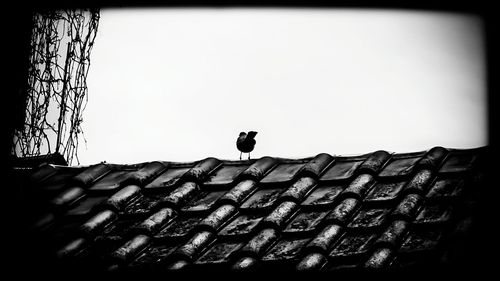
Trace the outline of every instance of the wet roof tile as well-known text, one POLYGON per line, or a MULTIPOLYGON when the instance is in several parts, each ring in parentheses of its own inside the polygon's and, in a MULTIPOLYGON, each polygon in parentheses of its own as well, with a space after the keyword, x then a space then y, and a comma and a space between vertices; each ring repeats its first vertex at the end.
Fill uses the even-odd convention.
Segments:
POLYGON ((322 174, 328 166, 329 167, 333 162, 334 158, 330 155, 325 153, 321 153, 321 154, 316 155, 313 159, 308 162, 302 167, 301 172, 303 175, 310 176, 314 178, 316 178, 322 174))
POLYGON ((149 182, 159 174, 166 169, 166 167, 163 163, 159 162, 151 162, 146 164, 142 167, 142 168, 135 172, 131 173, 128 179, 130 182, 130 184, 135 184, 143 186, 145 184, 149 182))
POLYGON ((359 172, 375 174, 384 167, 385 163, 389 160, 391 156, 388 152, 381 150, 380 150, 371 154, 359 167, 359 172))
POLYGON ((78 201, 80 199, 85 196, 85 193, 83 189, 79 187, 71 187, 66 189, 51 201, 55 205, 61 206, 65 205, 69 205, 74 202, 78 201))
POLYGON ((438 178, 428 192, 427 197, 436 198, 456 197, 461 195, 463 191, 464 180, 460 178, 438 178))
POLYGON ((188 167, 173 167, 169 166, 166 171, 165 171, 150 183, 145 186, 146 189, 173 188, 172 187, 176 185, 179 180, 190 168, 188 167))
POLYGON ((322 181, 339 180, 343 180, 351 177, 354 173, 354 172, 363 161, 362 159, 353 161, 354 160, 342 159, 338 159, 340 160, 335 160, 334 164, 321 176, 320 180, 322 181))
POLYGON ((365 200, 369 202, 377 202, 377 203, 390 201, 395 200, 403 188, 406 182, 402 181, 396 181, 394 182, 378 182, 370 192, 366 196, 365 200))
POLYGON ((224 263, 229 261, 230 255, 239 249, 242 245, 242 243, 234 242, 221 242, 214 245, 199 258, 196 262, 200 264, 213 263, 224 263))
POLYGON ((189 232, 196 227, 197 223, 201 221, 204 218, 200 216, 184 217, 181 216, 176 218, 173 222, 169 224, 158 233, 155 237, 162 238, 181 238, 186 237, 189 232))
POLYGON ((181 209, 184 211, 207 211, 211 209, 214 204, 225 192, 223 191, 214 191, 212 192, 202 192, 198 194, 188 203, 181 209))
POLYGON ((268 174, 261 180, 261 183, 278 183, 287 182, 293 179, 298 171, 304 166, 304 163, 284 163, 280 164, 276 167, 268 174))
POLYGON ((417 154, 394 155, 389 162, 384 168, 378 176, 383 177, 404 176, 410 174, 413 169, 415 165, 420 159, 423 155, 423 153, 415 153, 417 154))
POLYGON ((150 267, 157 266, 161 263, 164 262, 175 249, 177 245, 168 244, 160 243, 156 243, 149 247, 144 251, 135 259, 133 261, 129 266, 138 267, 150 267))
POLYGON ((255 227, 263 218, 263 215, 250 214, 246 215, 241 215, 235 218, 226 226, 220 231, 219 235, 224 236, 237 236, 249 234, 255 227))
POLYGON ((129 177, 130 173, 130 171, 124 170, 118 170, 116 171, 112 171, 107 174, 103 178, 99 180, 89 188, 90 190, 99 191, 110 191, 115 190, 120 187, 125 180, 129 177))
POLYGON ((389 213, 390 209, 384 209, 374 208, 372 209, 363 209, 354 217, 352 221, 348 226, 350 228, 364 228, 362 229, 377 227, 381 226, 387 218, 387 214, 389 213))
POLYGON ((329 224, 320 231, 318 235, 317 235, 311 240, 307 246, 307 248, 314 250, 315 248, 317 253, 318 252, 326 253, 331 246, 340 238, 343 233, 342 227, 336 224, 329 224))
POLYGON ((104 196, 90 196, 84 198, 77 203, 74 208, 70 209, 67 214, 71 216, 80 216, 89 214, 93 208, 99 205, 108 199, 108 197, 104 196))
POLYGON ((242 204, 241 209, 261 209, 268 208, 272 207, 274 203, 284 189, 278 188, 273 188, 271 189, 261 189, 256 192, 248 199, 242 204))
POLYGON ((469 151, 451 151, 446 159, 444 163, 439 171, 443 173, 449 173, 464 172, 470 169, 470 168, 477 156, 469 151))
POLYGON ((346 188, 342 185, 332 184, 321 184, 316 187, 302 203, 302 205, 311 206, 327 205, 332 204, 339 194, 346 188))
POLYGON ((43 190, 57 192, 62 190, 66 185, 70 184, 70 180, 81 171, 81 169, 73 168, 66 168, 64 169, 59 169, 57 172, 50 175, 41 183, 39 188, 43 190))
POLYGON ((211 176, 208 179, 204 184, 207 185, 227 185, 232 183, 234 179, 238 177, 240 173, 247 169, 248 167, 247 165, 243 165, 239 164, 239 165, 234 164, 232 165, 225 165, 221 168, 219 169, 211 176))
POLYGON ((290 233, 299 233, 309 231, 313 231, 326 215, 327 215, 328 211, 319 212, 317 211, 310 211, 308 212, 301 212, 297 214, 284 230, 285 233, 289 232, 290 233))
POLYGON ((105 175, 112 170, 111 169, 108 165, 102 163, 95 165, 91 166, 80 173, 73 178, 73 182, 80 184, 84 187, 88 186, 105 175))
POLYGON ((363 254, 369 251, 372 245, 376 238, 376 234, 356 234, 352 233, 354 234, 349 234, 343 237, 343 239, 333 249, 330 253, 330 257, 346 257, 358 255, 363 254))
POLYGON ((447 222, 450 218, 452 210, 452 206, 445 204, 433 203, 429 203, 424 206, 419 213, 416 218, 415 223, 422 224, 427 224, 442 223, 447 222))
POLYGON ((436 249, 447 248, 444 237, 466 232, 472 224, 457 224, 477 206, 478 194, 483 191, 485 172, 483 149, 458 150, 435 147, 427 151, 393 154, 382 150, 358 156, 339 157, 324 153, 305 159, 288 159, 265 157, 255 160, 231 161, 208 158, 192 163, 150 162, 133 165, 116 165, 104 163, 79 167, 44 165, 34 170, 28 183, 48 204, 40 204, 38 214, 45 214, 36 230, 42 232, 62 255, 68 257, 75 255, 88 261, 87 265, 124 270, 139 268, 150 270, 188 270, 193 269, 226 270, 354 270, 364 267, 375 269, 438 262, 436 249), (417 258, 420 253, 426 258, 417 258))
POLYGON ((302 249, 304 245, 308 242, 308 238, 304 239, 285 239, 281 240, 272 247, 262 259, 265 260, 283 260, 292 259, 296 258, 302 249))
POLYGON ((403 252, 412 252, 433 250, 437 247, 438 243, 442 236, 442 231, 437 228, 432 229, 415 229, 411 231, 405 240, 402 244, 400 251, 403 252))

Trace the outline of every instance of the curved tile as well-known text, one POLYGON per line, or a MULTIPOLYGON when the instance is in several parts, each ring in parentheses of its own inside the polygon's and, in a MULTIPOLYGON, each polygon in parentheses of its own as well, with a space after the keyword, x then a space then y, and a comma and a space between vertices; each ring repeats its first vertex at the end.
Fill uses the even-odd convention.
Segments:
POLYGON ((434 177, 433 176, 433 172, 429 169, 424 169, 417 172, 406 186, 404 191, 417 193, 422 195, 425 194, 429 185, 432 181, 434 177))
POLYGON ((244 254, 246 253, 255 255, 260 256, 273 242, 277 240, 278 236, 277 231, 271 228, 267 228, 262 230, 256 235, 246 244, 242 247, 240 251, 236 252, 239 254, 244 254))
POLYGON ((408 229, 409 225, 409 223, 405 221, 401 220, 396 220, 391 223, 391 224, 382 234, 376 241, 375 243, 377 244, 384 245, 389 245, 394 249, 398 246, 400 241, 406 233, 408 229))
POLYGON ((403 219, 409 220, 413 219, 413 218, 421 204, 422 200, 421 196, 417 194, 410 194, 406 195, 393 212, 393 216, 400 217, 405 218, 403 219))
POLYGON ((320 269, 326 264, 327 260, 326 258, 323 254, 319 253, 312 253, 310 254, 309 254, 300 261, 296 268, 297 271, 305 271, 318 270, 320 269))
POLYGON ((313 178, 309 177, 301 177, 289 188, 284 191, 280 196, 282 198, 287 198, 285 199, 291 198, 295 200, 295 201, 299 203, 305 195, 315 187, 316 183, 316 182, 313 178))
POLYGON ((167 270, 172 271, 183 271, 188 269, 190 265, 190 264, 188 261, 184 260, 181 259, 181 260, 176 261, 170 264, 167 268, 167 270))
POLYGON ((128 178, 129 184, 134 184, 142 186, 149 182, 154 178, 156 177, 167 168, 163 163, 156 161, 157 162, 152 162, 145 164, 142 168, 137 171, 130 173, 129 177, 128 178))
POLYGON ((147 232, 151 234, 155 233, 161 228, 171 222, 176 217, 176 213, 173 209, 169 208, 163 208, 153 214, 137 226, 138 229, 142 229, 147 231, 147 232))
POLYGON ((83 187, 87 187, 101 178, 111 171, 111 169, 107 164, 101 163, 100 164, 94 165, 89 167, 82 172, 75 176, 72 180, 74 182, 81 185, 83 187))
POLYGON ((60 249, 56 254, 58 257, 75 256, 80 252, 84 250, 84 248, 88 247, 88 243, 86 239, 84 238, 78 238, 71 241, 60 249))
POLYGON ((300 174, 311 176, 316 179, 324 172, 327 167, 331 165, 334 159, 331 155, 324 153, 322 153, 317 155, 311 160, 305 164, 300 172, 300 174))
POLYGON ((52 200, 51 203, 57 206, 68 206, 77 201, 85 196, 85 193, 83 189, 79 187, 71 187, 65 190, 52 200))
POLYGON ((340 224, 340 225, 344 225, 348 220, 356 211, 359 207, 360 205, 360 201, 356 199, 352 198, 346 198, 329 213, 325 219, 327 221, 333 221, 340 224))
POLYGON ((240 182, 234 187, 220 198, 220 202, 224 202, 228 201, 232 202, 237 205, 241 204, 246 197, 254 191, 257 187, 257 185, 255 181, 251 180, 244 180, 240 182))
POLYGON ((372 175, 368 174, 360 174, 360 175, 356 177, 342 193, 341 196, 353 196, 356 198, 361 200, 370 189, 375 183, 375 181, 372 175))
POLYGON ((218 231, 221 226, 237 211, 235 207, 231 205, 223 205, 217 209, 209 215, 199 223, 199 226, 205 226, 215 231, 218 231))
POLYGON ((270 224, 274 225, 280 229, 283 225, 296 209, 297 208, 297 204, 293 202, 289 201, 285 201, 276 207, 267 217, 262 220, 261 224, 270 224))
POLYGON ((384 267, 388 266, 390 262, 394 255, 394 254, 393 250, 386 248, 379 248, 381 249, 376 249, 375 251, 369 258, 364 265, 365 268, 376 269, 384 268, 384 267))
POLYGON ((441 163, 447 155, 448 154, 448 150, 442 147, 434 147, 428 151, 418 163, 417 165, 421 167, 430 168, 428 169, 434 170, 439 167, 441 163))
POLYGON ((125 261, 125 260, 129 260, 135 256, 142 250, 150 243, 150 239, 147 235, 143 235, 141 234, 136 236, 132 239, 128 241, 122 246, 115 251, 113 252, 112 256, 117 259, 125 261))
POLYGON ((107 204, 112 206, 116 208, 118 210, 123 210, 127 203, 134 199, 136 197, 140 195, 140 187, 136 185, 128 185, 117 192, 109 198, 106 202, 107 204))
POLYGON ((360 173, 369 173, 374 175, 378 173, 378 171, 382 169, 385 163, 390 159, 391 155, 391 154, 386 151, 380 150, 373 153, 358 167, 357 172, 360 173))
POLYGON ((267 157, 267 156, 259 159, 255 162, 247 169, 240 174, 240 177, 245 178, 249 178, 255 180, 259 180, 267 173, 276 165, 278 161, 271 157, 267 157))
POLYGON ((197 233, 187 242, 176 250, 172 254, 184 256, 187 260, 192 261, 201 250, 206 246, 213 240, 215 235, 208 231, 203 231, 198 233, 197 233))
POLYGON ((323 229, 306 247, 311 251, 320 251, 326 253, 331 246, 339 239, 342 233, 342 229, 339 225, 333 224, 325 227, 323 229))
POLYGON ((89 234, 102 230, 109 224, 115 220, 116 220, 117 216, 113 211, 109 210, 105 210, 100 212, 91 218, 81 226, 81 230, 86 233, 89 234))
POLYGON ((163 199, 162 202, 167 202, 172 204, 176 207, 178 207, 184 203, 195 194, 199 190, 199 186, 196 183, 192 182, 185 182, 180 186, 163 199))
POLYGON ((215 158, 211 157, 209 157, 197 163, 195 166, 185 173, 183 177, 187 179, 192 179, 200 183, 206 179, 208 175, 212 172, 220 165, 221 165, 221 161, 215 158))
POLYGON ((249 257, 243 257, 235 262, 231 268, 232 270, 237 272, 240 271, 247 271, 257 267, 258 262, 255 258, 249 257))

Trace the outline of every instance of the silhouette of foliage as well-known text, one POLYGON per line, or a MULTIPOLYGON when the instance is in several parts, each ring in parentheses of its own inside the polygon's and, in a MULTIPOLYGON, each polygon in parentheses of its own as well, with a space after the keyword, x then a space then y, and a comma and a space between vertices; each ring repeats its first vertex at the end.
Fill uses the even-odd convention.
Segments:
POLYGON ((27 80, 26 109, 24 128, 16 131, 13 140, 13 154, 22 157, 53 153, 61 153, 70 165, 75 156, 79 164, 78 153, 78 148, 80 136, 85 140, 81 126, 83 121, 82 115, 88 100, 88 92, 86 80, 90 64, 90 55, 98 29, 100 14, 99 9, 78 10, 77 9, 36 11, 33 15, 33 26, 30 44, 31 50, 29 61, 30 61, 27 80))

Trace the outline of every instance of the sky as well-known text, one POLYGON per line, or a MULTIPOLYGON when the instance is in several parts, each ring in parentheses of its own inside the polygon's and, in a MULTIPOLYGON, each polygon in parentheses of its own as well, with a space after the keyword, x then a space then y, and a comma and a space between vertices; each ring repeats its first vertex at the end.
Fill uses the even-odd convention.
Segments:
POLYGON ((80 165, 88 165, 100 162, 130 164, 151 161, 195 161, 210 157, 237 161, 240 154, 235 145, 239 132, 253 130, 258 132, 252 158, 267 156, 291 158, 310 157, 324 152, 334 155, 349 155, 369 153, 380 149, 400 153, 426 150, 436 146, 452 148, 471 148, 487 145, 486 82, 483 23, 474 15, 390 10, 277 9, 120 9, 102 9, 87 81, 89 91, 83 126, 86 142, 79 146, 80 165))

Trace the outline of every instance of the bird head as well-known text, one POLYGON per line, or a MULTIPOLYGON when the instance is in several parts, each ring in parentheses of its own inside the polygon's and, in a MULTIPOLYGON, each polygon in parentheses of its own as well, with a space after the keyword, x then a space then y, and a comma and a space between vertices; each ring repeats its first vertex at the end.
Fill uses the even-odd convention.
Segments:
POLYGON ((245 132, 241 132, 240 131, 239 136, 243 136, 247 134, 245 132))

